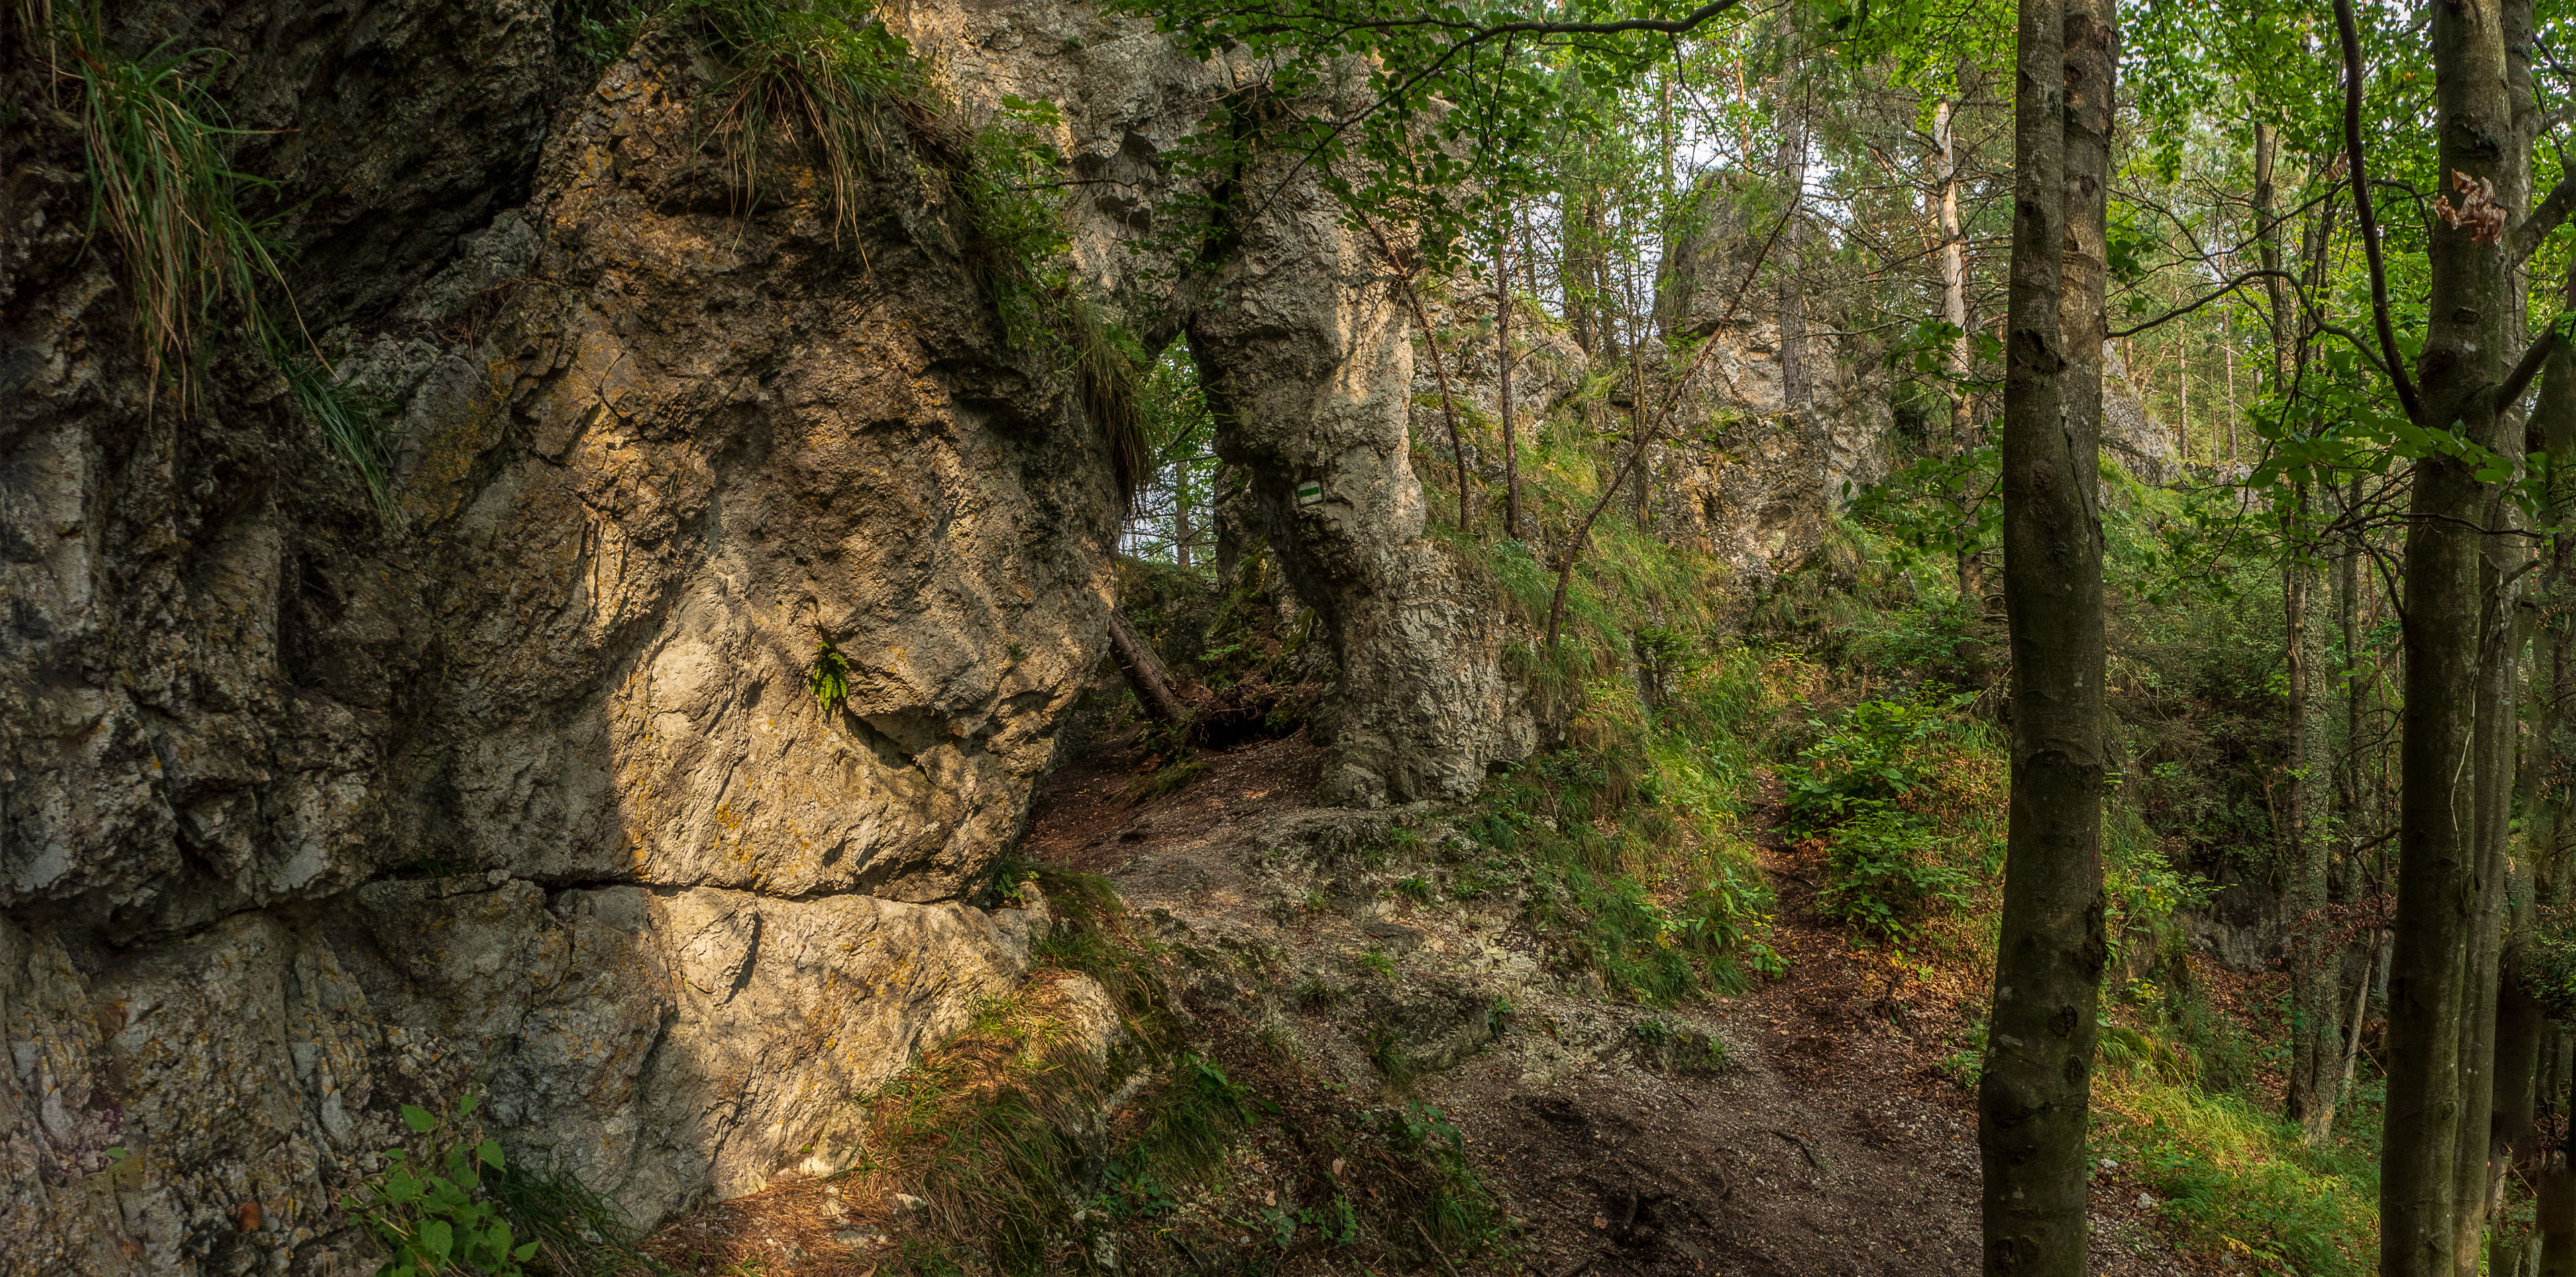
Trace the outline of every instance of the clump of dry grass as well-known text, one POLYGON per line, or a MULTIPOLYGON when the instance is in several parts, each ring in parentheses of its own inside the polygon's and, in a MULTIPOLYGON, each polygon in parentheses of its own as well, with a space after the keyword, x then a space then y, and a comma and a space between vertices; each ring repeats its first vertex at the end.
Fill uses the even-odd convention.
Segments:
POLYGON ((263 319, 258 293, 263 281, 282 281, 270 243, 240 207, 241 191, 271 185, 231 167, 225 140, 246 133, 225 123, 220 108, 200 86, 221 68, 226 55, 215 48, 172 52, 167 44, 138 60, 110 54, 92 14, 84 13, 58 26, 58 68, 79 82, 79 116, 92 188, 91 227, 105 230, 120 249, 146 343, 148 367, 156 387, 166 364, 173 367, 183 404, 191 386, 189 361, 200 334, 228 304, 246 331, 255 333, 263 319))
POLYGON ((198 353, 217 329, 229 325, 258 344, 331 447, 362 479, 380 513, 392 515, 391 460, 380 408, 353 397, 336 384, 297 317, 269 222, 253 220, 243 209, 244 194, 273 188, 275 184, 232 167, 230 141, 253 131, 232 127, 204 87, 228 56, 215 48, 174 51, 166 44, 139 58, 121 57, 109 49, 95 12, 82 10, 48 27, 45 47, 57 73, 78 85, 78 115, 92 190, 90 231, 103 231, 119 250, 144 349, 148 394, 157 396, 166 381, 181 412, 194 402, 198 353))

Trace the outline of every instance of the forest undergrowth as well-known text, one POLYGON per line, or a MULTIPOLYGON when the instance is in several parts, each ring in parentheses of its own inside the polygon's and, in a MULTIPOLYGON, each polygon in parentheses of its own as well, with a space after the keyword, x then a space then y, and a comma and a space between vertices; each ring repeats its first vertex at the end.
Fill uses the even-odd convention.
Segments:
MULTIPOLYGON (((1598 523, 1573 576, 1561 643, 1513 645, 1514 676, 1555 711, 1555 737, 1465 805, 1397 820, 1347 868, 1400 907, 1447 907, 1532 936, 1553 976, 1611 1006, 1692 1009, 1742 996, 1790 969, 1763 845, 1801 848, 1824 868, 1813 908, 1911 1004, 1904 1023, 1936 1026, 1921 1051, 1920 1087, 1960 1112, 1972 1109, 1998 920, 2007 771, 1994 655, 2001 624, 1880 529, 1839 521, 1805 567, 1753 594, 1713 556, 1674 547, 1621 514, 1598 523)), ((883 1267, 920 1274, 1218 1268, 1264 1272, 1515 1267, 1524 1237, 1404 1050, 1373 1050, 1374 1077, 1358 1085, 1281 1032, 1277 1016, 1183 990, 1182 967, 1212 959, 1175 950, 1127 913, 1107 880, 1037 859, 1010 859, 996 874, 994 904, 1045 902, 1055 917, 1031 985, 865 1098, 865 1155, 848 1170, 716 1208, 733 1222, 665 1230, 646 1253, 715 1273, 833 1272, 883 1267), (1061 983, 1077 974, 1106 990, 1114 1027, 1061 983)), ((2245 835, 2262 795, 2242 792, 2275 691, 2224 637, 2261 624, 2259 591, 2209 588, 2136 619, 2121 633, 2115 670, 2126 764, 2103 834, 2113 993, 2103 1010, 2090 1155, 2100 1190, 2148 1205, 2180 1254, 2215 1265, 2296 1274, 2364 1273, 2374 1246, 2376 1063, 2365 1051, 2332 1139, 2312 1149, 2282 1116, 2284 978, 2223 968, 2193 940, 2220 887, 2260 872, 2245 835)), ((1296 734, 1332 674, 1311 614, 1287 603, 1259 552, 1237 557, 1228 579, 1168 562, 1125 565, 1122 603, 1206 724, 1158 727, 1125 699, 1097 731, 1132 744, 1134 776, 1116 802, 1134 810, 1188 801, 1225 751, 1296 734)), ((1570 415, 1542 433, 1523 462, 1538 543, 1451 535, 1448 548, 1528 632, 1544 621, 1554 583, 1551 545, 1606 478, 1570 415)), ((1398 975, 1394 955, 1370 948, 1347 978, 1264 991, 1273 1001, 1321 1006, 1398 975)), ((1308 899, 1279 902, 1283 926, 1332 905, 1319 886, 1308 899)), ((1278 967, 1275 955, 1243 955, 1256 983, 1278 967)), ((1519 1012, 1500 1004, 1482 1012, 1504 1035, 1519 1012)), ((1726 1042, 1709 1036, 1710 1069, 1728 1068, 1726 1042)))

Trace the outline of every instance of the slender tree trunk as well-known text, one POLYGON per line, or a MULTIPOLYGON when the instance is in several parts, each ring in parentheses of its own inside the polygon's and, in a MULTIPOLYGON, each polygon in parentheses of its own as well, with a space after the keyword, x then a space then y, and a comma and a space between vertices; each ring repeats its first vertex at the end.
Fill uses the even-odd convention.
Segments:
POLYGON ((1437 333, 1410 280, 1402 281, 1403 293, 1422 332, 1440 393, 1444 420, 1452 447, 1456 469, 1459 507, 1458 518, 1461 531, 1473 535, 1470 476, 1462 434, 1457 417, 1453 392, 1446 373, 1437 333))
MULTIPOLYGON (((2576 772, 2576 730, 2566 710, 2576 695, 2576 537, 2559 531, 2547 545, 2549 560, 2538 585, 2534 620, 2537 655, 2534 736, 2538 756, 2529 765, 2529 800, 2525 803, 2536 903, 2555 906, 2568 899, 2571 792, 2565 779, 2576 772)), ((2555 463, 2542 515, 2546 526, 2562 527, 2576 502, 2563 466, 2576 459, 2576 351, 2562 344, 2550 354, 2527 432, 2555 463)), ((2538 1271, 2546 1277, 2576 1277, 2576 1170, 2565 1147, 2548 1150, 2536 1165, 2538 1271)), ((2568 1112, 2570 1066, 2576 1058, 2564 1033, 2552 1035, 2553 1057, 2534 1088, 2556 1112, 2568 1112)), ((2576 296, 2576 271, 2571 271, 2565 296, 2576 296)))
MULTIPOLYGON (((2331 748, 2325 700, 2318 685, 2325 662, 2324 628, 2315 605, 2317 571, 2294 546, 2284 574, 2289 706, 2285 846, 2290 876, 2289 909, 2304 933, 2291 938, 2291 1065, 2285 1097, 2285 1116, 2301 1126, 2304 1139, 2313 1146, 2327 1139, 2338 1102, 2342 1037, 2339 1021, 2345 944, 2324 942, 2333 852, 2329 818, 2331 748)), ((2295 485, 2296 524, 2304 526, 2308 518, 2308 488, 2295 485)))
MULTIPOLYGON (((2275 179, 2278 145, 2277 130, 2270 122, 2258 122, 2255 127, 2255 182, 2254 199, 2260 260, 2265 271, 2282 271, 2283 262, 2276 204, 2275 179)), ((2276 386, 2285 390, 2291 383, 2295 343, 2287 283, 2276 275, 2265 277, 2276 386)))
POLYGON ((1512 391, 1512 356, 1510 333, 1512 303, 1509 258, 1512 225, 1508 212, 1503 219, 1496 254, 1496 329, 1498 349, 1498 403, 1506 489, 1505 517, 1507 538, 1522 538, 1521 495, 1518 480, 1518 458, 1512 391))
MULTIPOLYGON (((2477 1022, 2478 991, 2464 986, 2484 917, 2481 781, 2473 769, 2495 759, 2480 747, 2477 715, 2488 706, 2479 667, 2486 616, 2479 587, 2483 557, 2475 528, 2486 511, 2484 484, 2459 460, 2437 455, 2415 461, 2406 550, 2403 732, 2397 938, 2390 979, 2390 1042, 2381 1185, 2383 1277, 2434 1277, 2456 1271, 2460 1216, 2481 1209, 2480 1193, 2463 1202, 2460 1183, 2484 1184, 2482 1157, 2463 1177, 2459 1154, 2464 1125, 2483 1146, 2487 1113, 2462 1111, 2484 1087, 2464 1092, 2463 1048, 2493 1029, 2477 1022)), ((2430 314, 2411 411, 2422 429, 2460 427, 2475 441, 2493 440, 2510 294, 2501 251, 2465 229, 2437 223, 2430 234, 2430 314)), ((2501 23, 2495 6, 2431 5, 2436 87, 2437 172, 2493 179, 2511 120, 2501 23)), ((2359 69, 2349 0, 2337 0, 2350 76, 2359 69)), ((2369 199, 2361 155, 2353 155, 2355 200, 2369 199)))
MULTIPOLYGON (((2539 1070, 2541 1040, 2546 1021, 2539 1005, 2523 987, 2523 955, 2528 916, 2527 901, 2517 898, 2509 912, 2509 924, 2500 953, 2496 1021, 2490 1179, 2486 1196, 2492 1210, 2511 1172, 2530 1173, 2536 1145, 2537 1098, 2535 1088, 2539 1070)), ((2508 1275, 2519 1271, 2529 1234, 2499 1226, 2493 1229, 2489 1260, 2489 1272, 2508 1275)))
POLYGON ((1778 357, 1785 409, 1802 414, 1811 401, 1813 376, 1807 330, 1807 300, 1804 289, 1801 224, 1809 142, 1806 113, 1799 97, 1806 85, 1802 68, 1803 34, 1796 29, 1795 9, 1782 9, 1781 16, 1785 52, 1777 87, 1777 118, 1780 130, 1777 157, 1791 222, 1782 246, 1786 251, 1782 269, 1777 276, 1778 357))
MULTIPOLYGON (((2517 1139, 2504 1126, 2519 1104, 2513 1093, 2521 1044, 2507 1035, 2517 1028, 2505 1005, 2504 953, 2517 912, 2513 906, 2512 815, 2519 771, 2521 659, 2528 637, 2518 595, 2526 547, 2511 535, 2481 536, 2478 575, 2481 635, 2473 744, 2479 904, 2469 942, 2469 1008, 2462 1022, 2462 1099, 2454 1252, 2457 1277, 2474 1277, 2517 1139)), ((2501 155, 2487 145, 2499 204, 2516 215, 2529 206, 2531 104, 2529 98, 2530 0, 2504 0, 2495 8, 2493 49, 2503 72, 2501 155)), ((2493 302, 2502 335, 2492 348, 2499 366, 2524 347, 2526 278, 2517 261, 2488 249, 2502 276, 2493 302)), ((2473 436, 2517 467, 2526 447, 2517 406, 2489 397, 2485 434, 2473 436)), ((2477 524, 2503 530, 2520 524, 2521 511, 2502 485, 2482 485, 2477 524)))
POLYGON ((2369 994, 2377 977, 2387 943, 2386 934, 2375 929, 2370 934, 2365 952, 2360 981, 2355 990, 2349 1020, 2350 1032, 2344 1048, 2340 1076, 2342 1091, 2348 1094, 2355 1074, 2369 994))
MULTIPOLYGON (((1952 382, 1950 423, 1945 455, 1956 458, 1973 447, 1974 401, 1965 384, 1973 373, 1973 349, 1968 330, 1966 241, 1960 215, 1958 161, 1955 138, 1954 104, 1945 100, 1936 105, 1933 129, 1935 175, 1938 189, 1937 219, 1942 241, 1943 320, 1956 330, 1947 361, 1952 382)), ((1955 561, 1957 593, 1962 602, 1982 613, 1985 588, 1979 554, 1968 541, 1972 484, 1963 476, 1959 490, 1951 495, 1952 516, 1962 542, 1955 561)))
POLYGON ((2576 1277, 2576 1169, 2571 1169, 2568 1150, 2555 1149, 2547 1155, 2539 1171, 2536 1188, 2537 1244, 2540 1250, 2539 1277, 2576 1277))
MULTIPOLYGON (((2329 898, 2332 844, 2328 829, 2327 722, 2317 684, 2323 661, 2323 636, 2314 609, 2318 573, 2301 546, 2288 546, 2284 571, 2285 637, 2290 707, 2286 753, 2285 855, 2291 878, 2290 909, 2306 922, 2310 935, 2293 937, 2290 952, 2292 1061, 2285 1098, 2285 1115, 2301 1127, 2311 1146, 2326 1139, 2337 1105, 2341 1036, 2338 1024, 2343 945, 2327 946, 2316 939, 2329 898)), ((2266 121, 2255 124, 2255 216, 2260 259, 2265 270, 2283 269, 2275 202, 2276 130, 2266 121)), ((2297 347, 2283 279, 2266 277, 2273 383, 2283 393, 2293 382, 2297 347)), ((2307 487, 2295 485, 2294 538, 2310 518, 2307 487)))
POLYGON ((2021 0, 2017 16, 2016 183, 2002 470, 2006 615, 2013 659, 2011 773, 2006 867, 1988 1047, 1979 1092, 1985 1273, 2079 1277, 2086 1263, 2084 1151, 2099 988, 2107 952, 2099 859, 2100 808, 2105 776, 2101 532, 2097 516, 2105 201, 2116 33, 2109 0, 2021 0))
MULTIPOLYGON (((1187 488, 1187 473, 1177 473, 1173 491, 1174 499, 1174 529, 1173 542, 1176 566, 1183 570, 1191 568, 1190 542, 1193 534, 1187 488)), ((1176 472, 1182 469, 1176 465, 1176 472)))

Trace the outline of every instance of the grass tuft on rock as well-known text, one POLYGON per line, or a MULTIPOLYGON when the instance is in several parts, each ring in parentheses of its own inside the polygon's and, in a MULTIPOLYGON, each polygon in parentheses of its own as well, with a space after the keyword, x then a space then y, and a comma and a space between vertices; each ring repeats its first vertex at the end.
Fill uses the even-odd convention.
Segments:
POLYGON ((356 472, 381 516, 393 517, 391 454, 381 407, 340 387, 304 332, 280 263, 285 250, 243 207, 243 195, 275 184, 232 167, 228 140, 251 132, 228 125, 220 106, 202 87, 227 60, 222 50, 204 48, 175 52, 166 44, 139 58, 121 57, 108 48, 95 12, 76 10, 56 25, 51 43, 57 72, 78 83, 79 117, 91 187, 90 234, 104 233, 118 248, 142 339, 148 384, 156 396, 166 381, 181 412, 193 406, 204 345, 221 327, 233 326, 256 343, 331 450, 356 472))

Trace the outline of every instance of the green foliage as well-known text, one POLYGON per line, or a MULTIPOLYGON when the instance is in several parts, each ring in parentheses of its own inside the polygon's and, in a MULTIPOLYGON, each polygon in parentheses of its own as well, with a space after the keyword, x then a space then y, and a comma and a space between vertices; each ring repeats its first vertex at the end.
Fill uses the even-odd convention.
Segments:
MULTIPOLYGON (((1959 713, 1974 697, 1950 696, 1906 702, 1871 700, 1854 705, 1828 735, 1801 753, 1804 770, 1786 776, 1788 831, 1801 836, 1820 832, 1863 812, 1899 805, 1929 784, 1939 758, 1922 747, 1938 738, 1968 730, 1959 713)), ((1811 720, 1810 727, 1823 728, 1823 722, 1811 720)))
POLYGON ((2522 964, 2524 987, 2555 1018, 2564 1023, 2576 1019, 2576 908, 2562 905, 2537 908, 2526 935, 2522 964))
POLYGON ((393 496, 392 441, 387 426, 387 404, 355 393, 335 380, 330 371, 311 355, 290 350, 270 333, 269 355, 284 377, 292 397, 322 431, 328 444, 360 476, 380 514, 390 521, 397 516, 393 496))
MULTIPOLYGON (((2347 1129, 2335 1145, 2309 1150, 2299 1129, 2262 1108, 2253 1096, 2211 1088, 2189 1076, 2188 1051, 2152 1026, 2145 1034, 2124 1029, 2105 1032, 2105 1067, 2096 1086, 2094 1152, 2117 1162, 2151 1191, 2165 1220, 2183 1235, 2247 1261, 2298 1273, 2353 1277, 2376 1271, 2376 1131, 2347 1129)), ((2354 1117, 2365 1120, 2373 1110, 2365 1097, 2354 1117)))
MULTIPOLYGON (((1770 970, 1779 961, 1766 942, 1771 894, 1733 832, 1733 771, 1711 765, 1710 753, 1740 746, 1727 737, 1705 743, 1671 730, 1649 733, 1630 695, 1605 686, 1592 689, 1600 713, 1586 724, 1599 743, 1541 756, 1492 784, 1462 828, 1478 845, 1499 854, 1462 878, 1461 895, 1483 894, 1492 879, 1525 883, 1531 924, 1562 946, 1568 959, 1600 974, 1614 992, 1657 1005, 1742 988, 1745 966, 1770 970), (1660 897, 1647 882, 1689 884, 1660 897)), ((1750 677, 1749 666, 1729 665, 1734 676, 1750 677)))
POLYGON ((91 187, 90 234, 103 230, 119 249, 144 347, 148 379, 157 393, 167 372, 182 412, 195 403, 197 362, 205 342, 228 319, 258 345, 330 446, 360 477, 380 513, 393 517, 390 447, 381 406, 361 400, 338 386, 305 337, 280 265, 285 248, 271 237, 273 222, 252 219, 242 208, 245 195, 274 189, 275 184, 233 168, 228 142, 249 132, 226 124, 222 108, 202 89, 228 58, 211 47, 175 52, 166 44, 135 60, 108 50, 96 13, 78 8, 53 33, 59 69, 79 82, 79 117, 91 187), (262 293, 274 292, 283 309, 272 309, 262 293))
POLYGON ((1226 58, 1259 72, 1258 92, 1231 95, 1190 142, 1190 168, 1203 175, 1218 176, 1241 164, 1254 135, 1297 155, 1351 217, 1388 217, 1419 228, 1425 264, 1442 273, 1458 262, 1462 240, 1492 228, 1500 211, 1546 187, 1557 155, 1584 138, 1618 135, 1624 123, 1618 91, 1670 54, 1671 37, 1642 31, 1604 31, 1580 40, 1500 39, 1492 27, 1517 21, 1610 22, 1643 15, 1643 6, 1595 1, 1469 10, 1446 4, 1391 7, 1358 0, 1297 0, 1284 6, 1210 0, 1155 4, 1124 0, 1117 8, 1152 20, 1193 56, 1226 58), (1303 98, 1330 102, 1325 110, 1280 109, 1303 98))
POLYGON ((566 1277, 670 1277, 668 1267, 637 1249, 643 1236, 628 1224, 623 1212, 572 1174, 532 1168, 522 1161, 495 1168, 485 1179, 485 1186, 502 1208, 516 1231, 537 1249, 528 1262, 533 1272, 566 1277))
POLYGON ((1940 862, 1938 842, 1922 821, 1901 809, 1877 807, 1856 814, 1833 830, 1828 850, 1828 878, 1817 900, 1821 913, 1864 931, 1898 938, 1912 933, 1916 921, 1928 915, 1948 913, 1969 905, 1973 876, 1964 869, 1940 862))
POLYGON ((391 1252, 378 1277, 428 1277, 451 1272, 517 1277, 539 1248, 535 1242, 513 1246, 513 1230, 483 1184, 484 1172, 504 1170, 503 1152, 495 1139, 476 1139, 459 1128, 477 1106, 477 1096, 462 1096, 452 1114, 443 1116, 407 1103, 400 1111, 408 1128, 442 1150, 435 1160, 415 1168, 406 1149, 396 1148, 383 1153, 387 1166, 342 1203, 391 1252))
POLYGON ((808 0, 790 5, 758 0, 675 0, 668 13, 695 26, 727 68, 704 104, 736 188, 755 209, 772 163, 766 151, 784 138, 802 138, 826 188, 835 234, 856 230, 860 189, 870 164, 886 147, 881 112, 922 86, 909 46, 874 17, 873 6, 856 0, 808 0))
POLYGON ((1825 914, 1868 932, 1894 937, 1909 936, 1923 918, 1949 913, 1968 904, 1975 875, 1956 862, 1958 841, 1939 830, 1927 812, 1926 792, 1949 754, 1931 747, 1942 738, 1972 735, 1973 727, 1958 714, 1974 697, 1961 695, 1909 702, 1864 701, 1849 710, 1839 725, 1800 755, 1803 768, 1786 773, 1788 832, 1826 838, 1828 875, 1818 901, 1825 914))
POLYGON ((847 701, 850 689, 848 679, 851 668, 846 657, 827 639, 821 642, 808 673, 809 692, 822 713, 828 716, 847 701))
POLYGON ((1431 1179, 1418 1215, 1432 1243, 1443 1252, 1490 1246, 1498 1237, 1503 1212, 1468 1164, 1462 1133, 1440 1108, 1415 1100, 1385 1114, 1382 1129, 1391 1148, 1417 1159, 1431 1179))
POLYGON ((252 334, 261 328, 259 288, 281 279, 265 225, 251 220, 240 207, 243 191, 274 185, 231 167, 226 141, 246 132, 226 125, 220 106, 200 87, 229 57, 219 49, 173 50, 166 44, 137 60, 109 52, 94 13, 76 8, 57 33, 64 69, 80 82, 80 116, 91 183, 90 229, 104 229, 120 248, 155 384, 166 361, 175 365, 182 403, 190 396, 190 364, 202 335, 228 304, 252 334))

